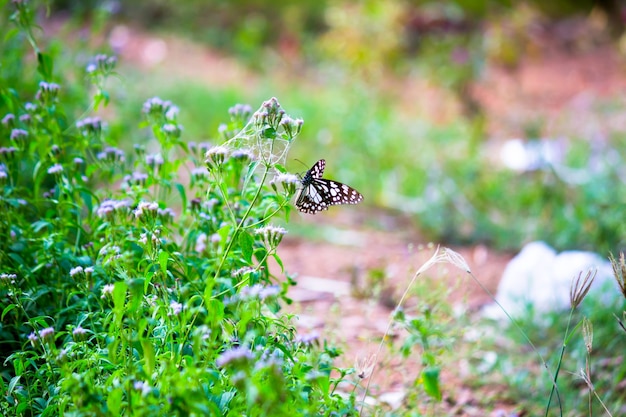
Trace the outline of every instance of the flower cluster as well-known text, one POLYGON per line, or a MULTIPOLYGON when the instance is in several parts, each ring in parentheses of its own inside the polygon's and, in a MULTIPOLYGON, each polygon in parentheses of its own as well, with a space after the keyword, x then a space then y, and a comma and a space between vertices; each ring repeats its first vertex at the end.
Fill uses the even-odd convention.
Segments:
POLYGON ((120 213, 125 215, 129 212, 132 202, 126 199, 122 200, 116 200, 110 199, 102 202, 98 208, 97 207, 96 214, 101 218, 111 218, 120 213))
POLYGON ((274 96, 272 98, 264 102, 261 109, 254 113, 253 117, 257 125, 262 126, 269 126, 277 130, 280 122, 285 114, 285 111, 281 107, 278 101, 274 96))
POLYGON ((221 368, 225 367, 227 365, 234 365, 248 362, 253 360, 255 357, 252 351, 251 351, 246 347, 241 346, 222 352, 216 360, 216 365, 221 368))
POLYGON ((98 160, 111 163, 119 163, 125 161, 125 152, 119 148, 113 147, 106 147, 103 151, 98 153, 96 156, 98 160))
POLYGON ((277 247, 281 241, 283 237, 287 232, 284 228, 276 226, 270 225, 265 226, 255 230, 255 234, 262 236, 265 243, 268 248, 273 249, 277 247))
POLYGON ((277 183, 281 185, 284 192, 289 196, 293 195, 296 191, 297 186, 300 184, 300 179, 296 175, 287 173, 280 173, 275 175, 270 182, 271 186, 275 192, 279 192, 278 191, 277 183))
POLYGON ((108 74, 113 70, 117 63, 117 58, 114 56, 108 56, 104 54, 99 54, 94 57, 93 62, 89 63, 86 68, 86 73, 93 75, 100 74, 104 75, 108 74))
POLYGON ((293 119, 288 116, 284 116, 280 121, 279 125, 283 130, 289 140, 291 140, 297 136, 300 132, 304 123, 302 119, 293 119))
POLYGON ((39 83, 39 87, 38 91, 36 95, 36 99, 43 103, 48 104, 55 102, 57 100, 60 87, 57 83, 49 83, 43 81, 39 83))
POLYGON ((229 108, 228 112, 231 117, 232 121, 239 121, 244 122, 248 120, 252 114, 253 111, 251 106, 247 104, 237 104, 229 108))
POLYGON ((264 286, 260 284, 255 284, 251 286, 246 286, 242 288, 239 294, 239 299, 244 300, 255 299, 264 300, 270 297, 273 297, 279 294, 281 292, 277 286, 264 286))
POLYGON ((99 135, 102 131, 102 129, 107 125, 100 119, 102 118, 95 116, 97 117, 88 117, 84 119, 80 120, 76 122, 76 126, 80 133, 85 136, 92 135, 99 135))
POLYGON ((223 146, 215 146, 207 151, 205 155, 205 163, 210 173, 216 168, 220 168, 225 161, 228 155, 228 149, 223 146))
POLYGON ((143 222, 154 220, 158 214, 158 210, 159 208, 157 202, 140 202, 137 207, 133 212, 135 218, 143 222))

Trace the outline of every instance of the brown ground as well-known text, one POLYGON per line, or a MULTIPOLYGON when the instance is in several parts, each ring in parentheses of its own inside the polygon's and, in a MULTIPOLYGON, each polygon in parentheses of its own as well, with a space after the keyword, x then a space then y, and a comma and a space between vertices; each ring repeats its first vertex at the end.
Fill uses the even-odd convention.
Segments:
MULTIPOLYGON (((288 272, 297 274, 298 285, 289 293, 297 303, 291 309, 299 314, 298 325, 303 332, 318 332, 321 337, 337 341, 345 347, 345 365, 349 366, 358 358, 374 352, 387 326, 392 308, 414 273, 435 252, 409 224, 392 216, 378 213, 372 215, 381 217, 379 224, 388 224, 380 230, 365 228, 359 220, 348 216, 365 216, 364 212, 357 207, 340 207, 312 216, 296 216, 296 222, 324 224, 326 240, 316 242, 288 237, 278 250, 288 272), (357 293, 369 291, 373 271, 383 278, 382 291, 374 300, 358 298, 357 293)), ((576 52, 546 47, 545 51, 523 60, 516 70, 488 67, 484 79, 473 88, 475 96, 483 105, 489 120, 489 131, 492 137, 506 138, 518 135, 520 125, 539 119, 545 122, 550 134, 565 134, 585 128, 584 134, 606 133, 605 127, 593 112, 593 105, 600 99, 612 98, 620 101, 626 87, 625 64, 614 46, 605 45, 576 52)), ((158 38, 126 28, 119 28, 114 34, 121 47, 122 59, 147 70, 166 63, 169 76, 191 78, 214 85, 240 84, 244 80, 252 85, 260 79, 230 59, 204 48, 176 38, 158 38)), ((453 305, 461 305, 472 312, 490 300, 483 290, 464 273, 450 265, 444 268, 440 266, 427 273, 422 279, 446 280, 452 288, 447 301, 453 305)), ((463 256, 475 275, 486 287, 495 292, 502 271, 512 255, 495 252, 485 246, 453 248, 463 256)), ((456 415, 486 415, 476 405, 472 391, 455 375, 444 374, 443 381, 454 397, 447 412, 456 415)), ((403 392, 408 375, 414 378, 418 373, 419 363, 405 362, 382 382, 376 380, 381 392, 403 392)), ((432 86, 425 95, 424 83, 418 80, 397 83, 399 92, 418 107, 426 107, 423 100, 431 100, 432 86)), ((621 117, 612 122, 619 129, 626 124, 621 117)), ((512 409, 502 404, 495 408, 512 409)))

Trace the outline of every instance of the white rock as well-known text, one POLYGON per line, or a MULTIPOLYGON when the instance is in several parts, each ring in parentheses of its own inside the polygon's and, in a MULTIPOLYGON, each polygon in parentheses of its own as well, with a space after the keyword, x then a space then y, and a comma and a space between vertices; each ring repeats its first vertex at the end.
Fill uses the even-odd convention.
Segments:
MULTIPOLYGON (((565 310, 570 308, 570 289, 574 280, 582 273, 584 277, 588 271, 597 271, 596 277, 588 296, 602 296, 606 302, 617 297, 619 292, 606 291, 602 293, 599 289, 608 287, 607 281, 613 282, 614 287, 617 288, 610 263, 595 253, 579 251, 566 251, 559 254, 553 249, 543 242, 531 242, 524 247, 520 253, 511 260, 505 269, 495 298, 509 314, 514 317, 520 315, 528 304, 532 305, 535 312, 544 312, 565 310)), ((504 312, 494 303, 483 308, 483 315, 488 318, 501 319, 506 317, 504 312)))

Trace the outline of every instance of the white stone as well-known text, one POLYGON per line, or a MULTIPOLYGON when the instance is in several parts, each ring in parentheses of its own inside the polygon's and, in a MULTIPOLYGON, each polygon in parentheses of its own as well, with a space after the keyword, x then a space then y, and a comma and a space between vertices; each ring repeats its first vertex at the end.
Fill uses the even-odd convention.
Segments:
MULTIPOLYGON (((496 299, 511 316, 519 316, 524 310, 526 306, 531 304, 535 312, 563 311, 570 308, 570 289, 574 280, 582 273, 583 277, 589 272, 598 271, 588 296, 602 296, 605 301, 617 298, 619 294, 610 263, 595 253, 580 251, 566 251, 559 254, 553 249, 543 242, 530 242, 509 263, 505 269, 496 294, 496 299), (608 285, 607 281, 612 282, 616 290, 608 285), (600 292, 601 287, 605 289, 604 293, 600 292)), ((483 315, 488 318, 497 319, 504 319, 507 315, 493 302, 483 309, 483 315)))

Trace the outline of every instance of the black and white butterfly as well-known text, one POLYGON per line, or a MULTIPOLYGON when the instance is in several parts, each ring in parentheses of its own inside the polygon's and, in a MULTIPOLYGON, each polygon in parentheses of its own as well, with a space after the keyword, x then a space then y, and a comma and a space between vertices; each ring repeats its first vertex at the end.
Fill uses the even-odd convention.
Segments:
POLYGON ((314 164, 306 173, 302 179, 301 183, 302 187, 300 191, 295 204, 298 210, 305 213, 314 214, 320 211, 327 210, 331 205, 350 204, 357 204, 363 200, 363 196, 354 189, 344 184, 334 181, 322 178, 325 167, 325 160, 321 159, 314 164))

